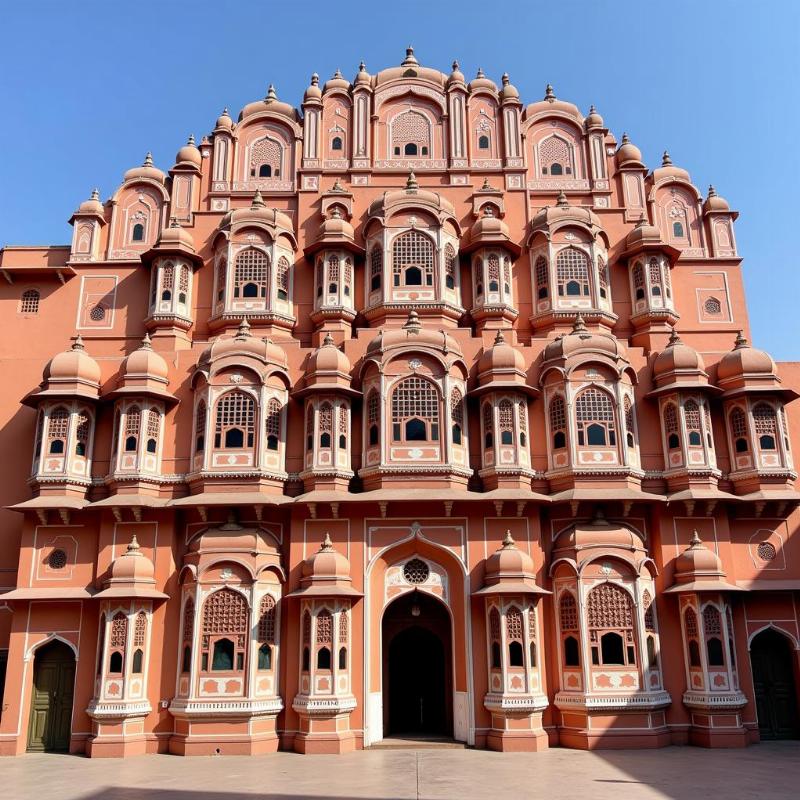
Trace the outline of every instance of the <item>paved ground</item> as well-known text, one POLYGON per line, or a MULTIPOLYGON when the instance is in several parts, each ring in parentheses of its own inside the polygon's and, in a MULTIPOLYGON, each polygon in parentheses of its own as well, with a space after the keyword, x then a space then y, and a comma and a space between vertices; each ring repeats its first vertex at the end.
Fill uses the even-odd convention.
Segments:
POLYGON ((512 800, 637 799, 708 800, 787 799, 800 797, 800 742, 760 744, 744 750, 706 750, 691 747, 644 751, 584 752, 559 748, 533 755, 505 754, 471 750, 368 751, 342 756, 303 756, 285 753, 250 758, 228 757, 186 758, 166 756, 146 756, 120 760, 96 760, 60 755, 30 755, 0 760, 0 791, 3 797, 18 800, 250 800, 257 797, 267 800, 370 800, 426 798, 512 800))

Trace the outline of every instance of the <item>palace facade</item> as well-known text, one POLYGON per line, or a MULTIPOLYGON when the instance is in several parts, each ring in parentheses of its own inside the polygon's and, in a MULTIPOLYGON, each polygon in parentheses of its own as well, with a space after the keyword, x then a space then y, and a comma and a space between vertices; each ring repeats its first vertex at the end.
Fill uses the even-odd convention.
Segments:
POLYGON ((732 209, 711 187, 705 197, 668 155, 652 170, 626 134, 618 141, 594 107, 586 115, 548 88, 543 99, 525 106, 511 82, 422 67, 410 47, 401 65, 370 74, 362 63, 353 79, 313 77, 299 109, 278 98, 274 87, 233 118, 225 109, 210 134, 183 146, 167 172, 146 157, 105 201, 96 191, 73 212, 71 245, 0 250, 3 385, 1 446, 0 647, 4 673, 0 753, 65 749, 90 755, 339 752, 371 746, 392 735, 441 736, 502 751, 570 747, 736 746, 798 734, 800 543, 793 451, 800 446, 796 400, 800 369, 751 346, 732 209))

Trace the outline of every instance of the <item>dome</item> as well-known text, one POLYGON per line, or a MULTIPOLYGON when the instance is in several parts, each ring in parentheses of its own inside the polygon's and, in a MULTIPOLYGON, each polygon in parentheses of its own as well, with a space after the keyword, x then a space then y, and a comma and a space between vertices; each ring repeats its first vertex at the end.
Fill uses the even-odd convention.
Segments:
POLYGON ((225 107, 222 113, 216 122, 215 130, 231 130, 233 126, 233 121, 230 115, 227 107, 225 107))
POLYGON ((653 171, 653 178, 656 183, 669 178, 690 183, 691 181, 688 171, 673 164, 669 153, 665 150, 662 157, 662 166, 653 171))
POLYGON ((571 117, 575 122, 582 123, 583 119, 582 115, 576 105, 565 101, 558 100, 554 92, 552 85, 547 84, 544 98, 541 101, 528 105, 525 111, 526 120, 536 116, 546 116, 550 115, 571 117))
POLYGON ((642 155, 640 149, 632 143, 627 134, 623 133, 621 144, 616 154, 617 164, 620 166, 643 166, 642 155))
POLYGON ((285 372, 288 368, 287 358, 283 349, 277 344, 269 340, 250 335, 250 323, 243 317, 235 336, 220 336, 202 353, 198 362, 198 368, 210 367, 214 362, 230 359, 231 364, 242 363, 242 359, 249 357, 254 359, 264 365, 272 365, 285 372))
POLYGON ((470 252, 480 246, 485 245, 498 245, 511 252, 515 255, 519 255, 520 247, 510 239, 510 232, 507 224, 493 213, 491 206, 487 205, 483 207, 483 214, 471 225, 463 252, 470 252))
POLYGON ((382 330, 367 345, 366 357, 374 357, 382 353, 395 348, 406 349, 414 347, 421 347, 437 350, 447 355, 454 355, 459 358, 464 357, 457 340, 443 330, 436 331, 422 328, 418 313, 412 309, 409 314, 405 324, 399 329, 382 330))
POLYGON ((285 232, 294 240, 294 232, 293 223, 289 215, 275 208, 268 208, 259 190, 255 191, 250 207, 232 209, 221 219, 219 227, 223 229, 233 225, 240 226, 249 223, 265 226, 276 229, 276 233, 285 232))
POLYGON ((79 334, 69 350, 59 353, 51 359, 44 371, 44 381, 46 388, 38 394, 61 394, 74 395, 97 398, 99 390, 101 372, 98 364, 85 350, 82 338, 79 334))
POLYGON ((202 161, 202 157, 200 152, 195 143, 194 135, 190 135, 187 140, 187 144, 180 148, 176 156, 176 165, 190 165, 200 168, 202 161))
POLYGON ((250 116, 267 111, 286 117, 293 122, 297 122, 298 116, 294 107, 287 103, 279 101, 274 86, 270 84, 265 98, 261 100, 249 103, 242 110, 239 117, 240 121, 245 119, 250 116))
POLYGON ((718 195, 712 184, 711 186, 710 184, 707 197, 703 205, 703 213, 724 212, 730 212, 730 207, 727 201, 718 195))
POLYGON ((165 173, 153 165, 152 153, 148 152, 142 165, 143 166, 131 168, 124 173, 124 181, 126 182, 138 179, 151 179, 163 184, 165 180, 165 173))
POLYGON ((653 380, 657 387, 651 395, 680 388, 697 388, 716 389, 709 384, 704 362, 699 353, 691 347, 682 342, 674 328, 665 349, 660 352, 653 363, 653 380))
POLYGON ((307 363, 305 374, 305 385, 299 392, 295 392, 295 396, 302 396, 310 392, 322 391, 353 395, 358 393, 351 389, 351 363, 345 354, 335 343, 329 332, 325 337, 321 346, 311 354, 307 363))
POLYGON ((346 596, 358 596, 362 594, 351 587, 350 566, 348 559, 334 548, 328 533, 326 533, 324 540, 318 551, 305 560, 302 565, 301 588, 290 594, 296 596, 323 596, 327 597, 346 596))
POLYGON ((163 357, 152 349, 149 334, 146 334, 139 348, 128 355, 123 363, 123 378, 135 378, 144 377, 167 383, 168 367, 163 357))
POLYGON ((120 582, 133 583, 154 583, 154 563, 142 553, 135 534, 128 545, 125 553, 113 560, 111 567, 111 573, 108 584, 120 582))
POLYGON ((562 190, 557 197, 556 206, 546 206, 539 210, 532 220, 531 225, 532 230, 548 228, 562 222, 573 222, 587 226, 594 230, 602 228, 599 218, 589 207, 571 205, 562 190))
POLYGON ((597 506, 594 519, 590 521, 576 524, 562 533, 556 540, 553 550, 553 563, 564 556, 578 563, 589 561, 601 554, 606 555, 616 555, 621 559, 635 565, 637 569, 647 557, 647 550, 641 537, 631 529, 623 524, 611 522, 606 519, 601 508, 597 506))
POLYGON ((369 86, 371 82, 371 77, 366 68, 365 64, 362 60, 359 65, 359 69, 357 74, 354 80, 354 86, 361 86, 365 85, 369 86))
POLYGON ((325 83, 323 91, 327 92, 335 90, 349 91, 350 87, 349 80, 345 79, 340 70, 338 68, 333 76, 325 83))
POLYGON ((195 252, 193 237, 189 230, 179 225, 176 219, 172 217, 169 227, 163 229, 160 234, 156 246, 157 249, 167 249, 173 247, 178 247, 178 249, 188 249, 192 252, 195 252))
POLYGON ((487 558, 485 564, 484 587, 473 594, 480 595, 511 593, 526 593, 543 594, 547 593, 535 584, 535 567, 534 562, 530 555, 517 547, 510 531, 507 530, 500 548, 487 558))
POLYGON ((510 79, 508 73, 504 73, 501 78, 503 87, 500 92, 501 101, 519 100, 519 93, 516 87, 510 83, 510 79))
POLYGON ((492 347, 484 350, 477 367, 477 387, 470 394, 479 394, 494 390, 509 390, 521 391, 527 394, 533 394, 536 390, 528 385, 526 380, 525 359, 519 349, 507 343, 503 331, 498 330, 492 347))
POLYGON ((739 591, 739 587, 728 583, 719 557, 700 540, 697 530, 695 530, 688 548, 676 558, 675 563, 674 584, 664 591, 671 593, 683 591, 739 591))
POLYGON ((585 125, 587 129, 595 129, 604 127, 604 121, 601 115, 596 110, 595 105, 590 105, 589 113, 585 120, 585 125))
POLYGON ((581 315, 577 316, 571 333, 564 335, 560 335, 555 339, 547 344, 543 353, 543 362, 554 360, 562 360, 578 354, 594 353, 615 360, 621 359, 627 361, 627 355, 623 345, 617 338, 608 333, 593 333, 588 330, 581 315))
POLYGON ((95 188, 92 192, 89 199, 82 202, 79 206, 74 216, 83 215, 88 215, 103 216, 104 211, 104 207, 101 201, 100 202, 99 190, 95 188))
POLYGON ((793 389, 782 387, 775 362, 768 353, 750 346, 740 331, 737 336, 733 350, 725 354, 719 362, 717 368, 717 383, 727 396, 738 394, 745 391, 781 394, 792 399, 798 396, 793 389))
POLYGON ((487 90, 495 94, 497 93, 497 85, 490 79, 486 77, 482 69, 479 67, 475 78, 469 83, 468 88, 470 92, 481 90, 487 90))
POLYGON ((626 249, 631 249, 641 245, 657 245, 662 244, 661 231, 654 225, 650 224, 648 220, 642 217, 632 231, 629 232, 626 238, 626 249))
POLYGON ((448 78, 447 83, 448 87, 455 84, 465 84, 465 75, 460 70, 459 63, 456 59, 452 64, 452 70, 448 78))
POLYGON ((310 80, 310 85, 306 90, 304 96, 304 103, 316 101, 321 99, 322 93, 319 87, 319 76, 317 73, 313 73, 310 80))
POLYGON ((346 246, 350 245, 349 249, 356 249, 360 251, 362 249, 355 245, 355 236, 352 224, 347 220, 342 217, 340 209, 334 206, 331 212, 331 216, 326 218, 321 225, 319 234, 315 243, 316 245, 325 244, 338 244, 346 246))
POLYGON ((454 207, 448 199, 436 192, 420 188, 413 170, 409 175, 404 189, 387 191, 371 203, 368 210, 368 219, 377 216, 381 217, 386 215, 393 207, 414 205, 423 208, 427 207, 437 218, 448 217, 457 223, 457 220, 454 207))

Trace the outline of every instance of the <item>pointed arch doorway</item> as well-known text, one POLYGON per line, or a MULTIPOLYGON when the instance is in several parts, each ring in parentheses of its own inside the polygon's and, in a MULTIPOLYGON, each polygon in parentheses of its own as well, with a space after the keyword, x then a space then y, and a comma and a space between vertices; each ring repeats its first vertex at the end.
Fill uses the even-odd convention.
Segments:
POLYGON ((64 752, 69 750, 73 704, 73 696, 75 672, 75 655, 72 649, 62 641, 54 640, 39 648, 35 654, 27 749, 31 752, 64 752))
POLYGON ((420 737, 453 736, 452 624, 449 613, 441 601, 423 592, 414 591, 394 600, 385 610, 382 623, 383 661, 383 736, 420 737))
POLYGON ((774 629, 770 628, 759 632, 750 643, 750 655, 760 736, 762 740, 791 739, 800 737, 800 697, 797 692, 796 669, 796 658, 790 639, 774 629))

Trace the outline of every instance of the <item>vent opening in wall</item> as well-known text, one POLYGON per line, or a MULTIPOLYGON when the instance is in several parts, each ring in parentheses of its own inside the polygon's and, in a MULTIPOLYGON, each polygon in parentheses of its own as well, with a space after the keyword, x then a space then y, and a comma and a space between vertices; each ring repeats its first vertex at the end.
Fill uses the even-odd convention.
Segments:
POLYGON ((91 320, 97 322, 103 321, 105 319, 106 311, 105 307, 99 304, 94 306, 91 310, 89 315, 91 320))
POLYGON ((415 584, 421 584, 426 582, 430 574, 429 566, 425 562, 418 558, 413 558, 404 565, 403 572, 403 576, 408 583, 415 584))
POLYGON ((39 309, 40 295, 39 291, 34 289, 29 289, 22 293, 20 301, 20 312, 28 314, 37 314, 39 309))
POLYGON ((774 545, 769 542, 761 542, 757 548, 757 553, 760 559, 764 561, 773 561, 776 557, 777 553, 774 545))
POLYGON ((48 568, 55 570, 62 570, 67 564, 67 553, 62 549, 54 549, 49 555, 47 559, 48 568))

